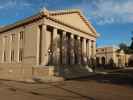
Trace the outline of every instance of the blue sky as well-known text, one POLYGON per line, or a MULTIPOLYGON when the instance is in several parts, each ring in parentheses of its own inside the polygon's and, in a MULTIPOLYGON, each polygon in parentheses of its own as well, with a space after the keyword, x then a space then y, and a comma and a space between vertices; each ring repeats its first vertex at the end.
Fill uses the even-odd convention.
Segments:
POLYGON ((34 14, 41 10, 44 6, 45 7, 50 10, 56 10, 72 8, 78 8, 82 10, 85 15, 91 22, 96 29, 100 34, 101 35, 97 40, 97 44, 98 46, 113 45, 117 45, 122 42, 127 43, 125 44, 130 45, 131 31, 133 31, 133 9, 132 4, 133 6, 133 0, 4 0, 0 0, 0 25, 6 25, 14 22, 18 20, 22 19, 26 17, 34 14))

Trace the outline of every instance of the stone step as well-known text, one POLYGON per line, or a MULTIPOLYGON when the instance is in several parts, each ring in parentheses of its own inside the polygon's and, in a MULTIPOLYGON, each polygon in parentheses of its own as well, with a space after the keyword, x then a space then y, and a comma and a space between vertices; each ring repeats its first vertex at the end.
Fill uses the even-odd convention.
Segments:
POLYGON ((62 75, 64 78, 68 79, 81 77, 85 77, 89 75, 90 75, 91 72, 93 72, 91 68, 84 66, 80 66, 76 65, 78 66, 73 66, 63 67, 65 68, 61 70, 63 70, 62 75))
POLYGON ((63 77, 51 76, 38 77, 33 76, 35 77, 31 78, 36 82, 42 83, 47 82, 55 82, 64 81, 64 78, 63 77))

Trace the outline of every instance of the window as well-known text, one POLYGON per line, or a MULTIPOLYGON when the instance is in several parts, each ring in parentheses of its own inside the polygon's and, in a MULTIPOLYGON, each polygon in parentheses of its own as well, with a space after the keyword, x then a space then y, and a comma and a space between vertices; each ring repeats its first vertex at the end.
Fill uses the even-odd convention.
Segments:
POLYGON ((20 40, 23 40, 24 38, 24 31, 21 31, 20 34, 20 40))
POLYGON ((104 51, 104 49, 101 50, 104 51))
POLYGON ((102 65, 105 65, 106 64, 106 60, 105 57, 102 57, 101 59, 102 65))
POLYGON ((19 50, 19 61, 21 62, 23 58, 23 49, 21 47, 19 50))
POLYGON ((14 61, 14 50, 12 50, 11 53, 11 61, 14 61))
POLYGON ((6 52, 4 50, 4 62, 6 62, 6 52))
POLYGON ((11 36, 11 40, 14 41, 15 39, 15 34, 12 34, 11 36))

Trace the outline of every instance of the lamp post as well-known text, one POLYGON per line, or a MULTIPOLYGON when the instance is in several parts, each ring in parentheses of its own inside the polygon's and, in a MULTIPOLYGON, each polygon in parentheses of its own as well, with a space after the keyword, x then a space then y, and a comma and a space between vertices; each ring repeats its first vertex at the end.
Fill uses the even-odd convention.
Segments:
POLYGON ((48 64, 49 66, 52 62, 52 58, 51 60, 53 52, 51 49, 48 49, 48 59, 49 59, 48 64))

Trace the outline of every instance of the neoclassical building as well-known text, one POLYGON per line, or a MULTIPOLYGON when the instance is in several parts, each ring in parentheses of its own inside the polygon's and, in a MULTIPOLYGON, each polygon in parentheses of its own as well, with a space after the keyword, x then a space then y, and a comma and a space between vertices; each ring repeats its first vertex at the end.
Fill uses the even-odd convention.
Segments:
POLYGON ((81 65, 88 61, 86 60, 92 57, 95 57, 96 51, 96 39, 98 35, 98 34, 94 28, 91 24, 85 17, 80 10, 75 10, 71 9, 71 10, 49 11, 45 9, 34 15, 23 20, 18 21, 15 23, 0 28, 0 78, 12 79, 19 80, 24 80, 34 77, 32 76, 37 76, 54 75, 54 74, 59 72, 60 68, 64 68, 61 66, 77 65, 81 65), (59 66, 57 67, 55 69, 55 66, 59 66))
POLYGON ((110 64, 113 60, 113 62, 116 66, 117 67, 125 67, 128 63, 129 55, 124 53, 124 51, 123 50, 119 50, 119 48, 117 47, 109 46, 111 47, 107 46, 105 47, 100 47, 96 49, 96 57, 97 63, 102 64, 100 65, 105 65, 110 64))

